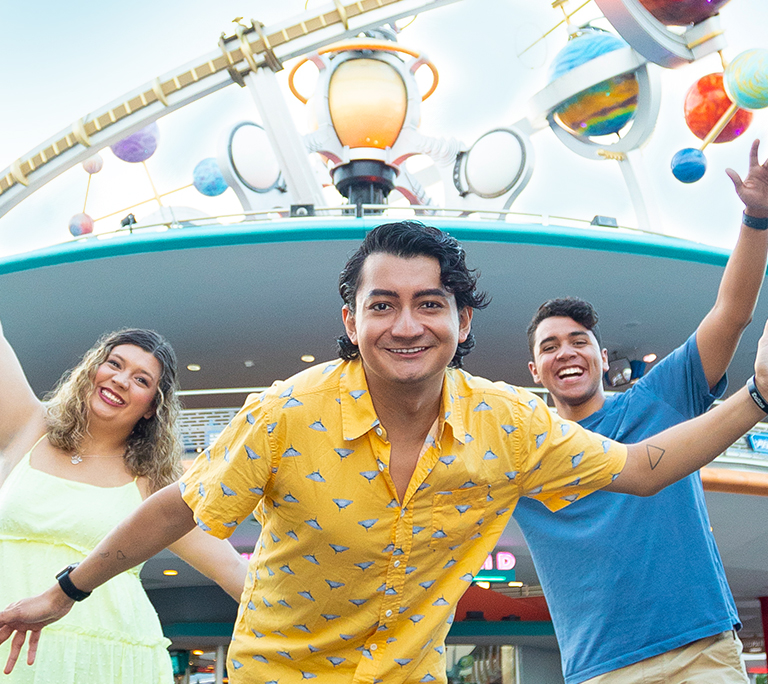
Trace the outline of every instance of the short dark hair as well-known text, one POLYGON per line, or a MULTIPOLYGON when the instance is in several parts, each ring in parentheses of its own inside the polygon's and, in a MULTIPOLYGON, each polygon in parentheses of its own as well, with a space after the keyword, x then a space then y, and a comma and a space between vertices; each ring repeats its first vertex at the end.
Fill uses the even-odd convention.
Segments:
MULTIPOLYGON (((403 221, 379 225, 368 233, 359 248, 348 260, 339 277, 339 292, 350 312, 355 313, 355 300, 360 281, 363 264, 368 256, 375 253, 384 253, 406 258, 420 256, 434 257, 440 265, 441 285, 455 297, 457 306, 460 311, 467 307, 474 309, 484 309, 490 302, 489 296, 477 289, 478 272, 466 266, 464 249, 457 240, 445 232, 416 221, 403 221)), ((359 348, 345 334, 337 339, 339 356, 346 361, 359 357, 359 348)), ((463 359, 476 344, 471 331, 466 340, 458 344, 456 352, 449 366, 459 368, 463 366, 463 359)))
POLYGON ((602 349, 602 345, 598 322, 598 314, 590 303, 577 297, 566 297, 552 299, 545 302, 538 308, 527 329, 527 333, 529 349, 532 359, 534 356, 535 336, 537 328, 543 320, 555 316, 568 317, 592 332, 602 349))

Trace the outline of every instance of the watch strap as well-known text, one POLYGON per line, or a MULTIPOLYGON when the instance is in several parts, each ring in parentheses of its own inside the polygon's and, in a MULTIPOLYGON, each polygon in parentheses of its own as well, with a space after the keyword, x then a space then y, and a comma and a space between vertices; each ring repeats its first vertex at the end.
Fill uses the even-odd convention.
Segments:
POLYGON ((70 573, 80 564, 75 563, 68 566, 62 570, 55 576, 63 592, 70 598, 75 601, 81 601, 90 596, 92 592, 86 592, 79 589, 75 586, 70 577, 70 573))
POLYGON ((768 402, 761 394, 757 388, 755 381, 755 376, 753 375, 747 382, 746 386, 751 397, 755 403, 763 412, 768 413, 768 402))
POLYGON ((742 218, 742 223, 746 226, 753 229, 760 230, 764 230, 768 229, 768 217, 756 217, 748 215, 744 211, 742 218))

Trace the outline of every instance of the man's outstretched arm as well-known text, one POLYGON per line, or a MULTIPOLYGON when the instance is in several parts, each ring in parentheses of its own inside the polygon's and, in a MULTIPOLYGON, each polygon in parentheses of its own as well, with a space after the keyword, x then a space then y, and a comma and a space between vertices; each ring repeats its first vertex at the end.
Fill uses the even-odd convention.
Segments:
MULTIPOLYGON (((714 387, 724 374, 736 350, 742 333, 751 320, 766 269, 766 257, 768 253, 768 230, 758 230, 747 226, 742 223, 738 239, 723 273, 715 304, 699 325, 696 336, 697 346, 709 387, 714 387)), ((768 161, 761 165, 758 158, 759 141, 755 140, 750 151, 748 174, 744 180, 732 169, 727 170, 739 197, 745 205, 745 214, 757 218, 768 217, 768 161)))
MULTIPOLYGON (((726 401, 700 416, 675 426, 636 444, 629 445, 626 466, 620 474, 606 489, 614 491, 645 496, 651 495, 701 468, 727 449, 730 445, 767 415, 753 399, 746 387, 742 387, 726 401)), ((760 395, 768 400, 768 323, 767 321, 759 343, 755 364, 755 384, 760 395)))
MULTIPOLYGON (((127 518, 102 540, 83 562, 71 572, 70 578, 75 586, 82 591, 89 592, 120 573, 145 561, 189 532, 195 525, 192 511, 182 499, 178 484, 174 483, 150 496, 127 518)), ((5 673, 9 673, 15 664, 28 632, 30 636, 27 662, 33 664, 41 629, 67 614, 74 603, 55 582, 50 589, 40 595, 13 603, 0 613, 0 644, 14 635, 5 673)), ((24 568, 17 568, 16 572, 23 572, 24 568)))

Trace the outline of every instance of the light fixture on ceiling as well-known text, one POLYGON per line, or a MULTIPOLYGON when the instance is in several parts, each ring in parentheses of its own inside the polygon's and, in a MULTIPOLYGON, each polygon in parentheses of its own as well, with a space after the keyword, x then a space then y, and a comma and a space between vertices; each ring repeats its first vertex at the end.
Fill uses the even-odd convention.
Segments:
POLYGON ((630 382, 632 375, 632 371, 630 362, 626 357, 609 362, 608 370, 605 374, 606 383, 611 387, 617 387, 625 385, 630 382))
POLYGON ((192 363, 186 366, 187 370, 194 372, 200 371, 202 367, 198 364, 192 363))
POLYGON ((524 583, 521 581, 511 581, 509 582, 508 582, 507 586, 511 587, 515 587, 519 588, 524 586, 524 583))
POLYGON ((311 363, 315 361, 315 356, 314 356, 310 354, 305 354, 300 357, 302 361, 307 363, 311 363))
POLYGON ((197 649, 192 651, 192 654, 196 656, 200 656, 204 655, 205 652, 203 650, 197 649))
POLYGON ((179 575, 177 570, 169 569, 165 569, 167 570, 163 570, 163 575, 168 576, 175 576, 179 575))
POLYGON ((642 361, 646 363, 652 363, 657 360, 657 355, 654 353, 650 353, 643 356, 642 361))

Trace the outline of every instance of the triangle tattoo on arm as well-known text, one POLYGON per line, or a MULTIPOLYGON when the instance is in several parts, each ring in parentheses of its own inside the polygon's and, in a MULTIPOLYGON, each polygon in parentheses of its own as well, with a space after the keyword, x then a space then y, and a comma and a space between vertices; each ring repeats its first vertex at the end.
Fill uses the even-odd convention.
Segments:
POLYGON ((647 451, 648 457, 651 470, 655 469, 658 465, 662 458, 665 453, 664 449, 650 445, 647 445, 647 451))

